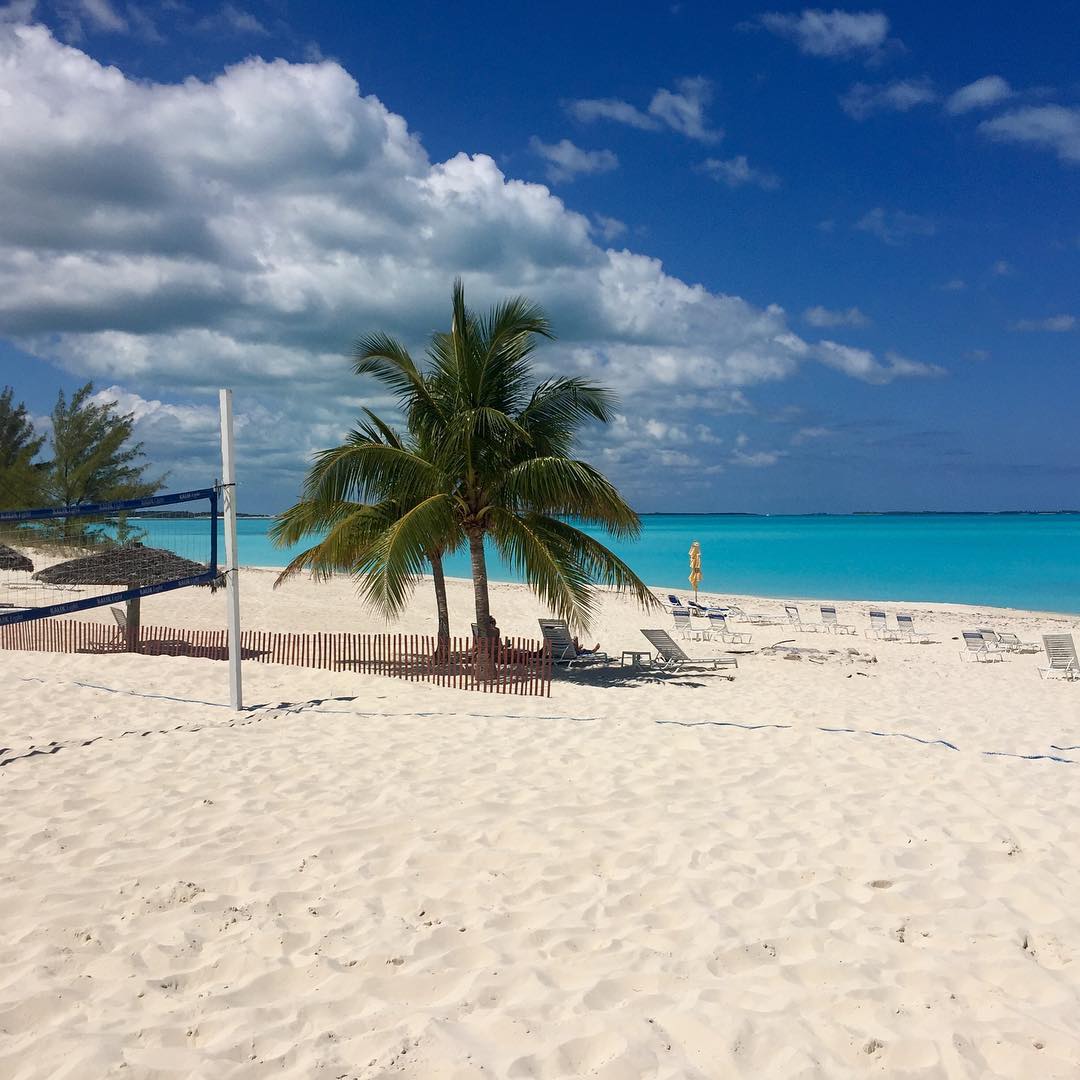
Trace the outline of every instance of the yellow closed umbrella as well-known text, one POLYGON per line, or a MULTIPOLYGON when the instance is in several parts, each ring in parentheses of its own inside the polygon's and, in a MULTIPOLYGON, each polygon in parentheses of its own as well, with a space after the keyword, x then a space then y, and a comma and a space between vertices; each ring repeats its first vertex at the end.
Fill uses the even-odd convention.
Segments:
POLYGON ((698 588, 702 579, 701 564, 701 554, 699 541, 693 541, 689 552, 690 568, 689 581, 694 590, 695 603, 697 602, 698 596, 698 588))

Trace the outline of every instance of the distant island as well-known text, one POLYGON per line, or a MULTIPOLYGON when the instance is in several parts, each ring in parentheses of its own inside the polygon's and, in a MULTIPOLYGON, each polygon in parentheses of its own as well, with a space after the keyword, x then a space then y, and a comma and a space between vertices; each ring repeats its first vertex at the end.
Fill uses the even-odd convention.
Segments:
MULTIPOLYGON (((143 511, 127 515, 130 520, 151 519, 171 519, 180 518, 209 520, 212 515, 206 512, 178 511, 143 511)), ((276 515, 270 514, 254 514, 238 512, 236 518, 251 519, 271 519, 276 515)), ((223 516, 219 513, 219 518, 223 516)))

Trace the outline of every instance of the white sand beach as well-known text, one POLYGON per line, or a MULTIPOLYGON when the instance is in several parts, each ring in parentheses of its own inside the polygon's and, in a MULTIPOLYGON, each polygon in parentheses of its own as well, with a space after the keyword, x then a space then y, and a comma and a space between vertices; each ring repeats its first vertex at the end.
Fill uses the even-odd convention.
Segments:
MULTIPOLYGON (((754 650, 793 636, 788 627, 753 627, 734 682, 700 671, 662 678, 642 669, 557 676, 550 698, 499 697, 340 672, 246 664, 247 712, 229 710, 224 664, 187 658, 0 653, 0 1076, 7 1078, 327 1078, 595 1078, 1079 1077, 1080 1061, 1080 684, 1039 680, 1041 656, 1018 655, 994 665, 961 662, 959 630, 975 625, 1012 630, 1028 641, 1050 631, 1077 632, 1077 617, 904 603, 933 645, 867 641, 866 603, 838 602, 840 620, 858 625, 858 638, 795 635, 801 645, 867 651, 877 662, 788 660, 754 650)), ((245 570, 241 582, 245 625, 278 630, 382 630, 343 583, 272 586, 273 572, 245 570)), ((145 624, 221 626, 224 601, 194 588, 143 602, 145 624)), ((647 646, 637 629, 671 622, 608 596, 591 636, 610 653, 647 646)), ((493 585, 491 600, 503 633, 536 637, 537 601, 520 585, 493 585)), ((430 590, 419 590, 401 628, 429 633, 435 624, 430 590)), ((468 631, 471 586, 451 581, 454 631, 468 631)), ((737 598, 748 611, 780 611, 778 601, 737 598)), ((719 654, 724 645, 687 642, 691 654, 719 654)))

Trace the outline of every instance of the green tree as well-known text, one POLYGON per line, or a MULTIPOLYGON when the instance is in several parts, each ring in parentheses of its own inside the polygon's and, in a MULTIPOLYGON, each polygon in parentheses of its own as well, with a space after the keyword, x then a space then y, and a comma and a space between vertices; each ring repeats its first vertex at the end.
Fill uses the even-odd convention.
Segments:
POLYGON ((618 537, 635 537, 641 528, 639 518, 614 487, 594 466, 570 456, 579 429, 587 422, 608 422, 616 402, 609 391, 581 378, 559 377, 535 383, 531 359, 538 340, 554 336, 542 311, 524 298, 507 299, 482 317, 466 308, 462 283, 453 283, 451 331, 433 336, 423 372, 402 345, 384 333, 368 334, 356 343, 354 371, 377 378, 396 395, 415 445, 424 447, 423 455, 394 447, 346 444, 324 454, 317 465, 322 490, 329 501, 363 500, 359 493, 391 492, 407 508, 379 542, 377 573, 387 580, 380 587, 392 596, 408 586, 408 567, 416 565, 433 538, 457 538, 469 544, 477 625, 482 633, 490 632, 491 618, 485 546, 488 540, 556 614, 585 629, 594 613, 596 583, 628 590, 646 607, 657 604, 650 591, 623 561, 578 525, 597 526, 618 537))
POLYGON ((418 505, 417 501, 404 499, 380 482, 385 478, 385 457, 395 456, 408 463, 414 460, 433 493, 445 485, 428 468, 421 449, 412 438, 402 436, 366 408, 365 416, 343 445, 320 453, 306 479, 301 499, 278 517, 269 534, 277 546, 290 546, 316 535, 320 540, 297 555, 278 576, 276 586, 305 569, 318 581, 340 573, 354 576, 365 599, 389 618, 399 613, 420 576, 430 567, 435 589, 439 651, 449 649, 449 616, 442 556, 461 542, 456 535, 428 535, 417 548, 400 543, 402 523, 418 505), (383 460, 383 469, 364 470, 347 493, 335 484, 334 463, 345 454, 356 462, 372 456, 383 460), (346 494, 368 498, 369 502, 352 501, 346 494))
POLYGON ((37 435, 24 403, 15 404, 13 387, 7 386, 0 393, 0 509, 20 509, 40 505, 42 498, 43 464, 34 462, 46 440, 44 436, 37 435))
POLYGON ((53 505, 76 509, 82 505, 108 501, 143 498, 156 493, 162 486, 165 478, 149 479, 145 474, 149 466, 144 460, 142 443, 133 443, 134 414, 118 412, 116 401, 95 402, 93 383, 88 383, 75 391, 69 401, 62 390, 52 412, 51 461, 47 474, 48 495, 53 505))

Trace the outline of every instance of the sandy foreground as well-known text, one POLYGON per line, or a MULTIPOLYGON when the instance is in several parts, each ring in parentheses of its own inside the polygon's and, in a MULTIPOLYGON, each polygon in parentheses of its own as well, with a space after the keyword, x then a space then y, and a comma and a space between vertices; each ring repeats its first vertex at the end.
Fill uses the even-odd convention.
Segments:
MULTIPOLYGON (((840 617, 860 627, 857 639, 799 635, 799 644, 870 652, 877 663, 742 655, 734 683, 702 671, 661 679, 642 671, 557 678, 550 699, 490 696, 352 674, 246 664, 246 713, 229 711, 224 664, 184 658, 0 653, 0 982, 0 1076, 7 1078, 411 1078, 1080 1077, 1080 683, 1041 682, 1037 655, 989 665, 960 662, 959 629, 986 624, 1036 641, 1040 632, 1077 631, 1077 618, 940 605, 905 605, 935 644, 867 642, 865 604, 839 603, 840 617)), ((380 630, 342 582, 271 589, 272 573, 243 572, 244 624, 258 629, 380 630)), ((177 626, 221 626, 224 601, 200 589, 144 600, 144 622, 177 626)), ((670 623, 608 596, 592 635, 610 652, 647 647, 636 628, 670 623)), ((503 633, 536 636, 537 603, 521 586, 495 585, 492 600, 503 633)), ((400 629, 431 631, 434 603, 423 588, 400 629)), ((468 631, 470 586, 451 582, 455 632, 468 631)), ((754 649, 793 636, 785 627, 747 627, 754 649)), ((777 602, 741 599, 748 611, 777 611, 777 602)), ((688 652, 712 655, 727 646, 686 643, 688 652)))

